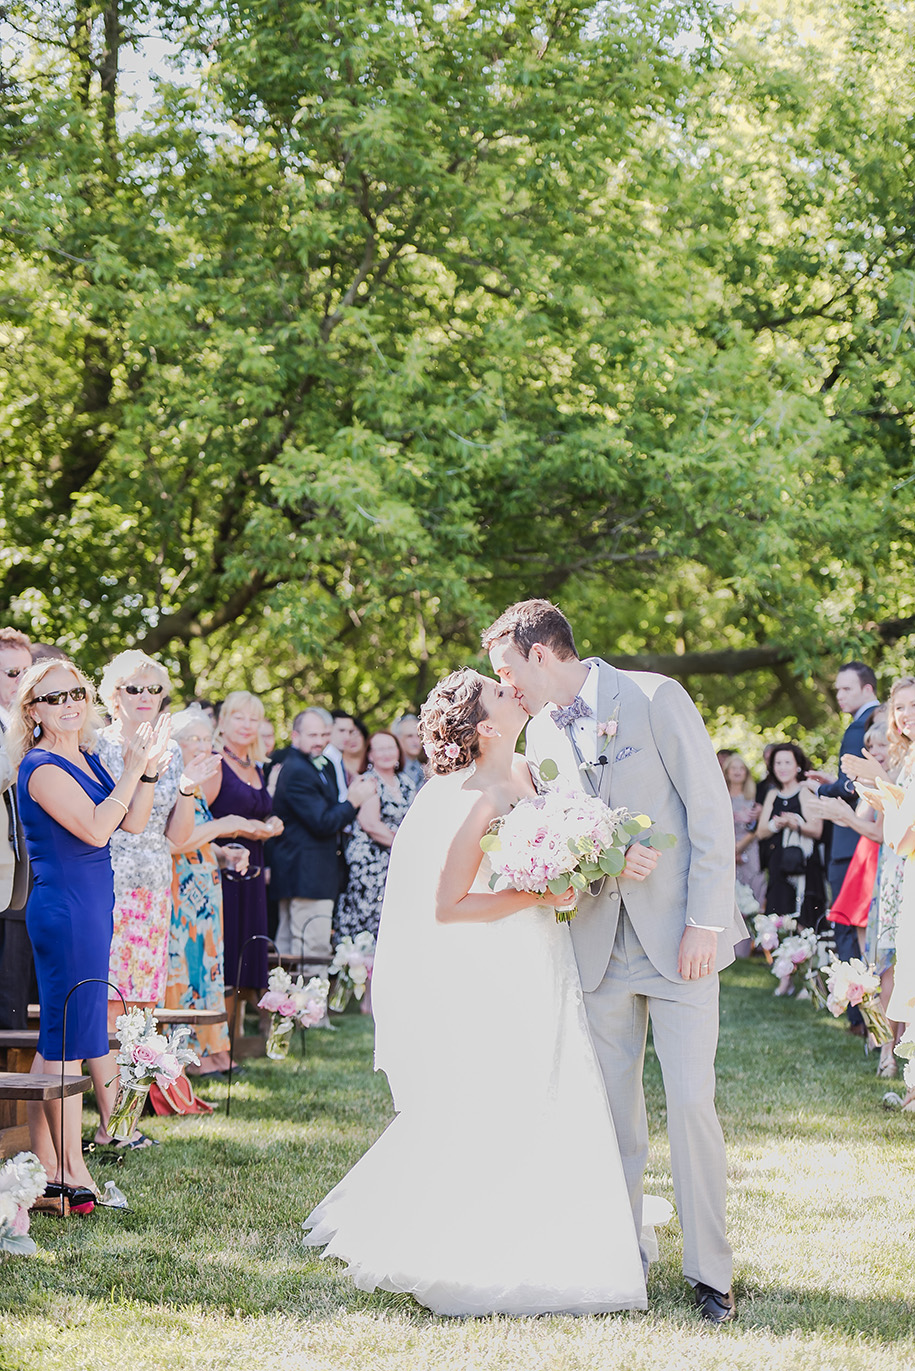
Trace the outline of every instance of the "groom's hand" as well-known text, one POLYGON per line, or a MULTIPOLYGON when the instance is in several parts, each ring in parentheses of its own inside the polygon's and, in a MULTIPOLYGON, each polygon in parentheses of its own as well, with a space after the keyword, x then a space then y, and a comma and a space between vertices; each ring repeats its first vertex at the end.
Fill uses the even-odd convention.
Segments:
POLYGON ((654 870, 659 858, 658 852, 639 843, 634 843, 626 850, 626 863, 619 879, 626 878, 642 881, 654 870))
POLYGON ((683 979, 688 980, 704 978, 714 973, 715 969, 717 948, 717 933, 711 930, 687 926, 682 937, 679 952, 678 970, 683 979))

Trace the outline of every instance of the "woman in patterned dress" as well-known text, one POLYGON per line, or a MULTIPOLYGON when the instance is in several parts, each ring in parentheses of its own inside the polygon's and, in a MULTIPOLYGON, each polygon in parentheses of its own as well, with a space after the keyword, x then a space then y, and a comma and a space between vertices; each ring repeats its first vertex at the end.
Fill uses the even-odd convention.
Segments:
MULTIPOLYGON (((366 770, 377 777, 376 791, 360 808, 345 850, 349 874, 346 889, 342 895, 335 922, 340 936, 352 936, 367 930, 377 937, 392 843, 396 832, 416 794, 416 787, 404 770, 404 756, 398 740, 391 732, 378 731, 369 738, 366 770)), ((371 1014, 370 984, 362 1002, 362 1012, 371 1014)))
MULTIPOLYGON (((157 775, 141 777, 141 783, 155 785, 152 813, 142 833, 116 832, 110 842, 115 891, 114 924, 109 963, 109 980, 120 989, 129 1007, 152 1008, 162 1003, 166 986, 168 942, 172 907, 172 865, 169 840, 182 845, 190 836, 194 826, 194 794, 196 785, 218 769, 218 758, 208 757, 184 770, 180 749, 172 742, 157 775)), ((137 649, 119 653, 104 670, 99 691, 113 721, 99 738, 99 758, 116 782, 124 770, 124 749, 143 723, 155 723, 168 697, 171 684, 165 667, 137 649)), ((112 1053, 110 1075, 113 1084, 99 1103, 102 1121, 95 1141, 109 1142, 106 1127, 116 1091, 117 1071, 112 1053)), ((120 999, 109 990, 111 1026, 122 1011, 120 999)), ((128 1145, 147 1146, 150 1141, 138 1132, 128 1145)))
MULTIPOLYGON (((165 1007, 225 1011, 224 974, 223 899, 219 866, 232 868, 242 877, 247 869, 248 850, 230 854, 216 843, 220 840, 240 836, 259 840, 270 834, 267 825, 233 814, 215 820, 199 790, 195 800, 195 829, 185 844, 168 843, 173 857, 172 901, 173 905, 168 946, 168 972, 165 1007)), ((172 717, 172 736, 180 748, 186 767, 212 754, 214 726, 208 716, 198 707, 191 707, 172 717)), ((201 1059, 199 1075, 215 1075, 229 1068, 229 1031, 226 1023, 196 1026, 190 1043, 201 1059)))

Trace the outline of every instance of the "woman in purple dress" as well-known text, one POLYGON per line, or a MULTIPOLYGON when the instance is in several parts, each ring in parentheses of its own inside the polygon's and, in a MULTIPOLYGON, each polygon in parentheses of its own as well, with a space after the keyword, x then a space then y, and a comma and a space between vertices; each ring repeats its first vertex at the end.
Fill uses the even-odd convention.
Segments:
POLYGON ((259 992, 267 985, 267 943, 253 943, 245 953, 239 977, 239 956, 247 939, 257 934, 267 935, 267 905, 263 841, 282 832, 282 822, 271 815, 272 799, 265 785, 261 767, 265 754, 258 727, 265 717, 262 702, 247 691, 230 692, 220 710, 215 744, 223 762, 218 772, 201 787, 214 819, 235 815, 261 823, 262 830, 257 837, 242 840, 249 851, 249 866, 244 876, 223 870, 224 971, 226 985, 259 992))

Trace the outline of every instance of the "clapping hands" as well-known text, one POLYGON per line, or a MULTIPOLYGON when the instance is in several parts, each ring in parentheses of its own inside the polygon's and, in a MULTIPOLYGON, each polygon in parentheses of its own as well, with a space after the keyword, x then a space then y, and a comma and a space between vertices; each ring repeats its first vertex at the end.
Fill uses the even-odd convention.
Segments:
POLYGON ((162 715, 154 725, 147 722, 140 724, 131 738, 123 744, 124 773, 147 774, 156 774, 165 769, 170 761, 170 719, 168 715, 162 715))
POLYGON ((184 766, 181 781, 191 786, 195 786, 203 782, 216 773, 221 765, 221 759, 218 754, 213 753, 202 756, 184 766))

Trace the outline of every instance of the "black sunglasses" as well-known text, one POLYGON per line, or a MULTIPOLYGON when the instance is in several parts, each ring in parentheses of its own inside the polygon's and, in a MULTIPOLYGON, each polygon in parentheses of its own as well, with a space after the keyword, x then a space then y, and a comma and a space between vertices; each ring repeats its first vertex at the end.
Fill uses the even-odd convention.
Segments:
POLYGON ((82 686, 78 686, 69 690, 55 691, 33 698, 29 703, 44 703, 52 706, 56 706, 66 701, 68 697, 75 702, 83 702, 87 696, 87 688, 82 686))
POLYGON ((150 685, 137 685, 129 684, 122 687, 125 693, 134 696, 147 692, 152 696, 157 696, 162 693, 164 687, 160 684, 150 685))

